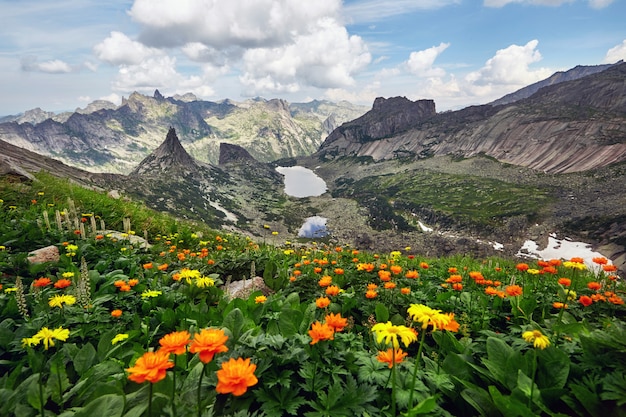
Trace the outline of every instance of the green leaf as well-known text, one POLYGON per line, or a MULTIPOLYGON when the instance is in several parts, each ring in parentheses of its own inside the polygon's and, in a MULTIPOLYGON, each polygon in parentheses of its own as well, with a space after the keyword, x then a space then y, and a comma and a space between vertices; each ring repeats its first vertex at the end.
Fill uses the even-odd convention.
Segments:
POLYGON ((120 417, 122 416, 124 409, 124 397, 116 394, 109 394, 97 398, 89 403, 74 415, 74 417, 91 417, 95 416, 120 417))
POLYGON ((231 332, 233 336, 233 342, 237 341, 241 335, 244 324, 244 316, 240 308, 235 308, 229 312, 227 316, 223 320, 222 326, 228 328, 231 332))
POLYGON ((435 396, 431 396, 421 401, 410 410, 408 410, 406 414, 402 414, 408 417, 412 417, 418 415, 427 414, 432 412, 437 406, 436 398, 435 396))
POLYGON ((96 355, 96 350, 91 343, 88 342, 80 349, 73 359, 74 368, 78 375, 82 377, 86 371, 90 369, 94 362, 96 355))
POLYGON ((279 317, 278 324, 281 334, 286 337, 290 337, 298 333, 298 329, 303 317, 303 313, 298 310, 287 308, 282 310, 279 317))
POLYGON ((381 303, 377 303, 375 307, 375 311, 376 321, 379 323, 384 323, 388 321, 389 319, 389 312, 388 308, 385 304, 381 303))
POLYGON ((495 386, 489 386, 489 391, 494 403, 503 414, 506 417, 536 417, 536 414, 531 411, 527 406, 512 396, 505 396, 501 394, 495 386))
POLYGON ((603 384, 604 392, 602 392, 601 397, 604 400, 615 400, 619 408, 626 403, 626 377, 621 373, 617 372, 613 372, 604 379, 603 384))

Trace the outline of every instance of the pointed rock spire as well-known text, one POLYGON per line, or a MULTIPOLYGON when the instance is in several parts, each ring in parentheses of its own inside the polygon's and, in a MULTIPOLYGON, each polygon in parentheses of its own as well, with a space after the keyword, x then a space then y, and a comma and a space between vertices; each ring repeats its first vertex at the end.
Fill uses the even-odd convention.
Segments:
POLYGON ((174 128, 170 127, 167 135, 165 141, 139 164, 132 173, 136 175, 144 175, 153 173, 157 174, 175 169, 183 170, 187 171, 197 169, 198 165, 196 161, 188 154, 182 146, 177 136, 174 128))

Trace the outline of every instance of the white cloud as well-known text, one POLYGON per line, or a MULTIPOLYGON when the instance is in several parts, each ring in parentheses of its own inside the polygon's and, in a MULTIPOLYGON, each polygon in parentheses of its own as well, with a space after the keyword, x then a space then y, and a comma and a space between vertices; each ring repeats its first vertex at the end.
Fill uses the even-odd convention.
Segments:
POLYGON ((430 10, 442 8, 454 4, 460 4, 461 0, 370 0, 356 2, 349 4, 344 7, 344 14, 351 23, 376 22, 393 16, 402 15, 420 10, 430 10))
MULTIPOLYGON (((567 3, 572 3, 577 0, 484 0, 484 7, 493 7, 498 8, 506 6, 508 4, 514 3, 527 5, 546 6, 551 6, 555 7, 560 6, 567 3)), ((591 8, 597 9, 601 9, 607 7, 616 0, 588 0, 588 3, 591 8)))
POLYGON ((530 70, 529 65, 541 60, 541 55, 537 49, 538 40, 531 40, 525 46, 512 45, 504 49, 498 50, 495 56, 489 59, 481 69, 475 72, 469 73, 466 77, 466 81, 476 86, 487 85, 503 85, 524 86, 546 78, 553 72, 547 69, 530 70))
POLYGON ((21 63, 21 67, 22 71, 29 72, 41 72, 45 73, 56 74, 69 73, 73 71, 72 67, 67 63, 61 60, 55 59, 42 62, 38 61, 37 57, 33 56, 27 56, 22 58, 21 63))
POLYGON ((626 38, 623 42, 608 50, 604 59, 604 63, 615 63, 621 60, 626 61, 626 38))
POLYGON ((242 83, 247 86, 249 95, 269 93, 298 91, 302 85, 324 88, 336 88, 354 85, 353 75, 367 66, 371 61, 371 55, 362 39, 357 36, 350 36, 344 27, 337 24, 335 20, 327 18, 317 22, 315 31, 295 38, 293 43, 278 47, 249 49, 244 54, 244 73, 241 78, 242 83))
POLYGON ((589 0, 589 4, 591 8, 597 9, 601 9, 607 7, 615 1, 613 0, 589 0))
POLYGON ((121 65, 138 64, 149 57, 162 54, 157 48, 150 48, 137 41, 132 40, 121 32, 113 31, 108 38, 94 46, 93 50, 96 56, 101 60, 114 65, 121 65))
POLYGON ((441 42, 440 45, 429 48, 424 50, 411 53, 407 62, 406 63, 406 67, 411 74, 421 77, 441 77, 445 75, 445 71, 440 68, 433 67, 434 62, 439 55, 448 48, 450 44, 441 42))

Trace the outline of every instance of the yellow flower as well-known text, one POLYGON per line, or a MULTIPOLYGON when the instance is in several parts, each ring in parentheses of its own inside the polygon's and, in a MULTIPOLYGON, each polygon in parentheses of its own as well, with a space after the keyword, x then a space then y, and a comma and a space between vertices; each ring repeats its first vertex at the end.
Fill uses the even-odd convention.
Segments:
POLYGON ((63 329, 62 327, 52 330, 48 329, 47 327, 43 327, 38 333, 33 336, 33 339, 37 339, 43 342, 46 351, 51 346, 55 346, 54 339, 66 341, 69 336, 70 332, 68 329, 63 329))
POLYGON ((540 273, 541 271, 537 269, 531 268, 530 267, 527 271, 528 274, 536 275, 540 273))
POLYGON ((563 261, 563 266, 569 268, 577 269, 581 270, 585 270, 587 268, 585 264, 583 263, 567 261, 565 261, 564 263, 563 261))
POLYGON ((49 300, 49 306, 53 308, 56 307, 62 308, 64 304, 68 305, 72 305, 76 303, 76 298, 72 295, 60 295, 56 294, 58 295, 53 295, 49 300))
POLYGON ((26 346, 30 347, 38 345, 40 343, 41 339, 34 337, 30 337, 28 338, 23 338, 22 340, 22 344, 25 348, 26 346))
POLYGON ((372 327, 372 331, 376 333, 378 343, 380 343, 384 340, 385 344, 392 343, 394 348, 398 348, 399 346, 398 337, 406 347, 411 343, 417 340, 417 334, 411 329, 402 325, 396 326, 389 321, 386 323, 378 323, 372 327))
POLYGON ((63 278, 71 278, 75 276, 74 272, 64 272, 62 275, 63 278))
POLYGON ((436 310, 422 304, 411 304, 407 311, 414 321, 422 323, 422 328, 426 329, 429 324, 434 324, 434 319, 437 316, 442 314, 442 310, 436 310))
POLYGON ((141 295, 142 298, 153 298, 158 296, 162 294, 162 292, 161 291, 153 290, 145 290, 141 295))
POLYGON ((262 295, 255 297, 255 303, 260 304, 264 303, 267 299, 267 297, 262 295))
POLYGON ((522 334, 522 338, 529 343, 533 343, 533 346, 542 350, 550 345, 550 341, 548 337, 544 335, 538 330, 533 330, 531 331, 527 331, 522 334))
POLYGON ((196 279, 196 286, 200 288, 212 287, 215 283, 213 279, 207 276, 203 276, 196 279))
POLYGON ((567 299, 570 301, 576 300, 577 298, 577 293, 575 291, 569 290, 571 291, 567 292, 567 299))
POLYGON ((129 335, 124 333, 119 333, 121 334, 117 334, 111 341, 111 344, 114 345, 120 342, 129 338, 129 335))
POLYGON ((4 290, 5 293, 17 292, 17 287, 9 287, 4 290))

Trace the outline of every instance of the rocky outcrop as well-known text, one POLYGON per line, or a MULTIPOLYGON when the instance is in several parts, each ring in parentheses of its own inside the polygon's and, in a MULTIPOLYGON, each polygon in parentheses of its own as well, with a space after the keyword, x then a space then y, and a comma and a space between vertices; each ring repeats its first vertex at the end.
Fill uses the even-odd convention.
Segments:
POLYGON ((344 156, 367 156, 377 160, 400 158, 422 158, 437 155, 453 155, 465 158, 483 154, 507 163, 553 173, 566 173, 590 170, 626 160, 626 62, 587 77, 542 88, 531 97, 505 106, 476 106, 457 111, 433 115, 426 112, 410 119, 406 116, 413 113, 399 105, 388 107, 384 101, 362 117, 335 130, 321 146, 317 155, 326 159, 344 156))
POLYGON ((170 128, 164 142, 155 150, 149 155, 132 171, 131 175, 138 175, 159 176, 174 170, 181 170, 185 172, 190 172, 198 169, 198 163, 188 154, 182 146, 177 136, 174 128, 170 128))
POLYGON ((234 163, 257 162, 251 154, 241 146, 225 143, 220 143, 219 165, 225 165, 230 163, 234 163))

